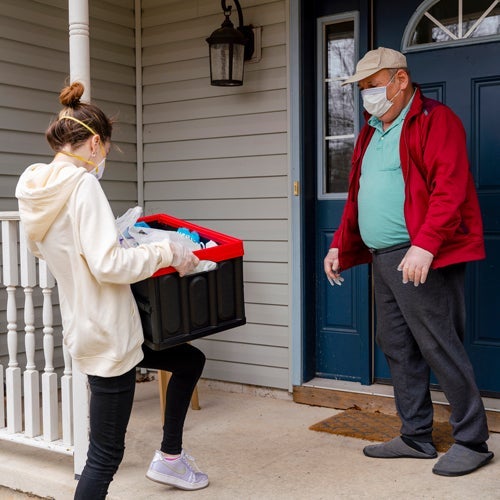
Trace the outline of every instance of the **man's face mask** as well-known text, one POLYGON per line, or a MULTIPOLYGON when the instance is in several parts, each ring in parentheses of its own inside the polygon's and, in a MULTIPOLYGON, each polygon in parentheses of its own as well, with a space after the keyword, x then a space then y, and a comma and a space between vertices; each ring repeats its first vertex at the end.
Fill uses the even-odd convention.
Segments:
POLYGON ((396 72, 385 86, 369 88, 361 91, 362 98, 364 107, 368 113, 378 118, 384 115, 390 108, 393 104, 393 100, 398 96, 401 91, 401 89, 389 100, 387 97, 387 88, 396 76, 396 72))

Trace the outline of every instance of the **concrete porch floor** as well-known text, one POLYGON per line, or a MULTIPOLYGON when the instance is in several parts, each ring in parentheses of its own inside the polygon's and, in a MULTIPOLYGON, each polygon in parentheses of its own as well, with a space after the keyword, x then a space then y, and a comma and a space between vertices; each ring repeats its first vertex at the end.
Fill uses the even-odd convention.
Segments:
MULTIPOLYGON (((500 434, 492 434, 489 444, 496 457, 490 464, 472 474, 456 478, 446 478, 434 475, 431 470, 435 460, 378 460, 365 457, 361 451, 366 441, 307 430, 309 426, 336 413, 333 409, 296 404, 286 392, 257 390, 201 381, 199 388, 201 411, 189 410, 185 427, 184 446, 196 459, 198 466, 210 476, 209 488, 193 492, 181 491, 152 482, 145 478, 145 473, 161 435, 159 400, 156 381, 138 383, 135 404, 127 436, 127 447, 124 460, 110 488, 108 500, 153 500, 167 497, 174 499, 187 498, 223 500, 365 499, 481 499, 500 499, 500 434)), ((69 457, 0 440, 0 500, 34 499, 32 495, 59 500, 72 500, 76 482, 73 478, 73 463, 69 457)))

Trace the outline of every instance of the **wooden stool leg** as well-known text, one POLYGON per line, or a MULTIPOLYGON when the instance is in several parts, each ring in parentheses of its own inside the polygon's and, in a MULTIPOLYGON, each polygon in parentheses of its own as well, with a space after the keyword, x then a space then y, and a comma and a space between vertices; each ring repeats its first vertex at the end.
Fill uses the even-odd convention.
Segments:
MULTIPOLYGON (((161 414, 162 422, 164 419, 165 410, 166 402, 166 392, 170 378, 171 378, 171 373, 163 370, 158 370, 159 384, 159 390, 160 402, 161 414)), ((191 400, 191 408, 194 410, 198 410, 200 409, 198 393, 197 386, 196 386, 193 393, 191 400)))
POLYGON ((194 410, 200 410, 199 400, 198 396, 198 392, 197 385, 194 389, 191 400, 191 408, 194 410))

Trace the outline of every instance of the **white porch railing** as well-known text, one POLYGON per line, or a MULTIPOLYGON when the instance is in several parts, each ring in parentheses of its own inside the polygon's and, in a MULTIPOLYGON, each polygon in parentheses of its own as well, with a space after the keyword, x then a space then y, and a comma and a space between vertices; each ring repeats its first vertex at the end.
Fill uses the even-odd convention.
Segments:
MULTIPOLYGON (((53 328, 54 305, 52 300, 55 281, 43 260, 36 259, 28 250, 24 233, 17 212, 0 212, 2 252, 1 279, 4 286, 0 289, 0 293, 6 293, 6 324, 7 352, 1 347, 5 343, 0 341, 0 358, 8 358, 7 368, 0 362, 0 439, 16 442, 73 456, 75 476, 80 475, 85 462, 88 444, 88 390, 85 376, 72 368, 71 359, 63 344, 64 369, 60 378, 54 367, 54 336, 63 334, 53 328), (36 321, 42 321, 43 349, 43 366, 36 366, 36 321), (18 341, 18 306, 16 299, 21 295, 25 303, 19 307, 24 312, 24 343, 18 341), (33 294, 39 288, 43 296, 42 314, 35 317, 33 294), (20 357, 26 360, 24 367, 20 366, 20 357)), ((0 337, 6 335, 0 323, 0 337)))

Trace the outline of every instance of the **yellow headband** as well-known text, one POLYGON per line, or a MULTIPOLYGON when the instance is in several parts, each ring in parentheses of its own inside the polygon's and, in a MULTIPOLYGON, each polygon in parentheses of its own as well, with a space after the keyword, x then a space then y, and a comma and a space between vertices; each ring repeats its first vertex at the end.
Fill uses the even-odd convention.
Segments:
POLYGON ((78 123, 87 129, 91 134, 100 136, 88 125, 82 121, 72 116, 66 115, 64 115, 60 117, 59 120, 64 119, 69 119, 74 121, 78 123))
MULTIPOLYGON (((72 116, 66 115, 64 115, 59 118, 59 120, 64 119, 69 119, 74 121, 80 124, 84 127, 92 133, 90 134, 97 135, 99 138, 99 144, 103 152, 103 155, 106 156, 106 152, 101 139, 100 135, 95 132, 90 126, 86 124, 82 121, 72 116)), ((86 162, 89 163, 93 165, 95 165, 96 164, 90 161, 86 162)))

